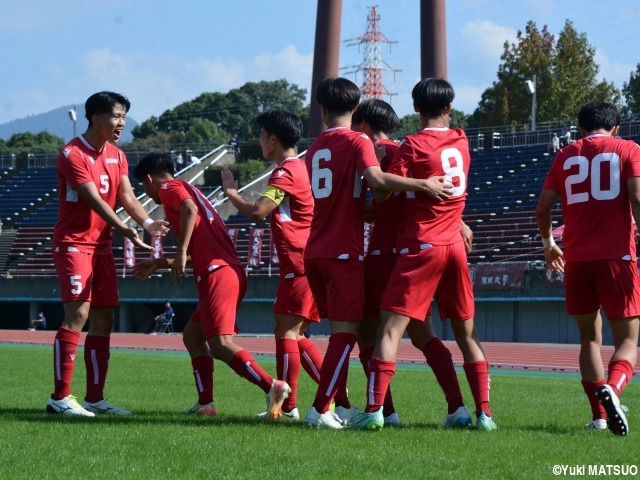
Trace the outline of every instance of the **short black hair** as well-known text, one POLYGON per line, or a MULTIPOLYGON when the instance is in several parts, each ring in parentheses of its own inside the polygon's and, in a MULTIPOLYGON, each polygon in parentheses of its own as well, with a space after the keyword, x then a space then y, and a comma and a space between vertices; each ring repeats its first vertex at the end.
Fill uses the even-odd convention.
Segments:
POLYGON ((92 116, 96 114, 109 113, 111 112, 116 104, 121 104, 126 113, 130 110, 130 102, 127 97, 121 94, 107 91, 102 91, 92 95, 85 101, 85 117, 89 123, 90 128, 92 125, 92 116))
POLYGON ((256 119, 257 124, 268 133, 276 136, 284 148, 293 148, 302 136, 303 130, 303 124, 301 119, 297 115, 281 110, 269 110, 259 115, 256 119))
POLYGON ((134 169, 134 177, 141 182, 146 175, 150 175, 167 173, 173 176, 175 173, 175 165, 171 158, 171 156, 167 154, 157 153, 150 153, 141 159, 134 169))
POLYGON ((442 114, 446 107, 453 101, 455 94, 452 86, 445 79, 425 78, 416 84, 412 91, 413 102, 419 113, 431 117, 436 117, 442 114))
POLYGON ((380 99, 371 98, 363 101, 357 108, 354 113, 352 119, 352 124, 356 125, 365 120, 370 125, 373 130, 387 134, 395 129, 399 125, 400 121, 396 113, 390 104, 380 99))
POLYGON ((353 82, 345 78, 339 77, 330 77, 319 82, 316 89, 316 100, 320 105, 325 107, 328 112, 341 114, 353 111, 358 105, 360 98, 360 90, 353 82))
POLYGON ((578 114, 578 126, 588 132, 590 132, 602 129, 610 131, 616 126, 620 125, 621 117, 616 107, 611 104, 604 102, 591 102, 582 106, 578 114))

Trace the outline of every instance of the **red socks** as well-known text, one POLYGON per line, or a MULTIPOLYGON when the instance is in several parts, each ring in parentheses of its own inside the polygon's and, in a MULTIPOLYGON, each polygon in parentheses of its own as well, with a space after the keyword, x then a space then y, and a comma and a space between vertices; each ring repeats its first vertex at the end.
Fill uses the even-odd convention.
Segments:
MULTIPOLYGON (((393 402, 392 391, 390 385, 389 385, 386 393, 384 398, 383 409, 384 417, 387 417, 395 412, 395 407, 393 402)), ((366 376, 369 377, 369 364, 373 353, 374 347, 372 346, 360 351, 359 358, 361 362, 366 376)))
POLYGON ((608 366, 608 377, 607 384, 611 385, 619 396, 633 375, 633 367, 629 361, 622 359, 611 359, 608 366))
POLYGON ((318 384, 320 380, 320 373, 323 361, 323 357, 318 347, 310 340, 304 337, 298 340, 298 345, 300 356, 301 365, 310 377, 318 384))
POLYGON ((80 339, 80 332, 61 327, 57 333, 53 344, 54 350, 53 360, 54 374, 54 391, 51 396, 54 400, 59 400, 71 394, 70 390, 78 344, 80 339))
POLYGON ((588 399, 591 408, 592 414, 592 420, 602 419, 606 419, 607 415, 605 410, 598 400, 595 393, 596 389, 600 386, 606 383, 605 378, 597 381, 591 381, 583 380, 581 381, 583 389, 588 399))
POLYGON ((86 375, 87 387, 85 401, 92 403, 98 402, 104 399, 104 394, 103 394, 108 368, 110 353, 110 337, 106 337, 94 335, 87 335, 84 347, 84 357, 86 369, 86 375))
POLYGON ((248 351, 243 349, 237 352, 231 360, 229 366, 240 376, 246 379, 252 383, 259 386, 267 395, 270 390, 273 378, 264 371, 248 351))
POLYGON ((450 351, 439 338, 436 337, 427 343, 423 349, 423 353, 439 384, 444 393, 448 406, 448 413, 452 414, 460 407, 464 405, 462 394, 452 359, 452 355, 450 351))
POLYGON ((207 405, 213 401, 214 393, 213 379, 214 363, 213 357, 208 355, 203 355, 191 359, 195 383, 198 394, 198 403, 201 405, 207 405))
POLYGON ((483 412, 490 417, 491 415, 491 411, 489 405, 489 397, 490 383, 488 362, 486 360, 470 363, 465 363, 463 366, 476 407, 476 416, 479 416, 483 412))
POLYGON ((316 410, 320 413, 324 413, 328 411, 330 404, 340 385, 346 385, 346 381, 350 354, 356 342, 356 334, 341 332, 343 333, 335 333, 330 336, 329 342, 322 366, 320 381, 314 403, 316 410))
POLYGON ((276 340, 276 364, 277 376, 279 380, 283 380, 288 383, 291 388, 289 396, 284 402, 282 406, 283 411, 290 412, 297 404, 297 389, 300 370, 301 365, 299 348, 297 340, 282 338, 276 340))
POLYGON ((376 357, 372 357, 369 363, 369 370, 367 388, 367 406, 365 411, 368 413, 374 412, 384 405, 385 398, 391 381, 395 373, 396 366, 396 362, 388 361, 376 357))

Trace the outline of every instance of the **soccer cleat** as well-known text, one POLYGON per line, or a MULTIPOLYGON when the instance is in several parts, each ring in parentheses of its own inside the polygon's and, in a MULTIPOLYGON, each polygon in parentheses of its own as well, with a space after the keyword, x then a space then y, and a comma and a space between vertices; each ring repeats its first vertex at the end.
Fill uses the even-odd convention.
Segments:
MULTIPOLYGON (((300 420, 299 413, 298 409, 294 407, 290 412, 286 412, 282 410, 281 411, 281 419, 293 421, 298 421, 300 420)), ((259 419, 267 419, 267 413, 266 411, 255 415, 259 419)))
POLYGON ((328 411, 322 414, 319 413, 313 405, 304 417, 304 424, 313 427, 320 429, 331 429, 338 430, 343 428, 344 426, 339 418, 334 412, 328 411))
POLYGON ((398 415, 396 412, 384 417, 384 426, 387 427, 399 427, 400 425, 400 420, 398 415))
POLYGON ((356 415, 362 412, 357 408, 352 406, 348 408, 340 406, 336 406, 334 411, 342 423, 347 423, 356 415))
POLYGON ((483 412, 477 417, 476 426, 476 430, 486 430, 484 431, 497 430, 498 427, 492 418, 488 416, 483 412))
POLYGON ((267 419, 276 419, 282 416, 281 407, 283 402, 289 395, 291 391, 290 387, 286 382, 279 380, 274 380, 272 383, 271 388, 267 396, 267 419))
POLYGON ((443 424, 443 428, 447 429, 456 428, 466 428, 470 426, 472 422, 471 417, 466 407, 463 405, 457 409, 454 413, 446 415, 443 424))
POLYGON ((83 408, 90 412, 103 414, 120 415, 131 415, 132 412, 119 408, 111 404, 104 399, 98 402, 93 402, 93 403, 85 401, 83 403, 83 408))
POLYGON ((85 409, 79 404, 74 396, 70 395, 59 400, 56 400, 52 398, 49 399, 46 406, 46 411, 49 413, 90 417, 95 417, 94 413, 85 409))
POLYGON ((591 421, 585 425, 585 428, 591 430, 606 430, 607 428, 607 424, 606 419, 596 419, 591 421))
POLYGON ((610 431, 616 435, 626 436, 628 433, 628 425, 625 413, 627 411, 626 407, 621 405, 617 396, 610 385, 606 384, 599 386, 596 390, 596 395, 601 405, 603 406, 607 413, 607 425, 610 431))
POLYGON ((359 413, 353 417, 345 428, 348 429, 371 430, 380 430, 384 427, 383 407, 380 407, 377 411, 370 413, 365 412, 359 413))
POLYGON ((198 403, 194 404, 191 408, 187 409, 182 412, 184 414, 193 414, 207 416, 217 416, 218 413, 214 402, 209 403, 204 405, 198 403))

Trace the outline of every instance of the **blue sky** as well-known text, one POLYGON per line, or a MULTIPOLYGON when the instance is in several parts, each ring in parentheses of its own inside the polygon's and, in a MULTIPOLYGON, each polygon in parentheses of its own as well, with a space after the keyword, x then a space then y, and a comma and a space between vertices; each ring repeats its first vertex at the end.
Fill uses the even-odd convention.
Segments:
MULTIPOLYGON (((152 0, 0 0, 0 61, 0 123, 78 103, 80 111, 86 98, 96 91, 108 89, 126 94, 132 102, 131 116, 140 122, 208 91, 226 92, 249 81, 284 79, 310 90, 317 2, 310 0, 184 0, 180 1, 152 0)), ((527 20, 534 20, 540 29, 546 24, 556 37, 569 17, 579 32, 584 32, 596 51, 595 61, 601 66, 600 75, 620 87, 640 61, 640 11, 637 0, 448 0, 447 7, 448 76, 456 91, 454 107, 469 114, 476 108, 482 92, 494 82, 505 40, 514 41, 517 30, 524 30, 527 20)), ((412 113, 410 91, 420 77, 419 8, 418 0, 343 0, 342 41, 364 34, 369 6, 378 5, 381 31, 396 44, 383 47, 383 60, 401 72, 384 74, 384 84, 394 95, 391 102, 401 116, 412 113)), ((342 44, 340 54, 340 66, 349 67, 362 61, 362 50, 342 44)), ((345 75, 360 84, 363 76, 345 75)))

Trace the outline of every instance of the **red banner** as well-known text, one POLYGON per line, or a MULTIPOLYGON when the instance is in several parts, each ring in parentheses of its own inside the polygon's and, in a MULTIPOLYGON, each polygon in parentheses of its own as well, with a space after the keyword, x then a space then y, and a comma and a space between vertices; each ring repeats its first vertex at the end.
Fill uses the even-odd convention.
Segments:
POLYGON ((128 237, 124 237, 124 255, 125 267, 132 268, 135 264, 135 247, 132 241, 128 237))
POLYGON ((483 289, 509 289, 524 288, 524 274, 527 267, 527 263, 506 263, 504 264, 485 264, 471 266, 471 277, 474 288, 483 289))
POLYGON ((248 256, 248 260, 247 264, 251 267, 255 267, 260 266, 262 245, 263 231, 265 229, 252 227, 250 235, 250 243, 248 256))
POLYGON ((236 228, 228 228, 228 233, 231 240, 234 246, 235 248, 237 244, 238 234, 238 229, 236 228))
POLYGON ((152 248, 151 253, 151 258, 155 259, 162 258, 163 254, 163 242, 162 237, 151 237, 151 244, 152 248))

